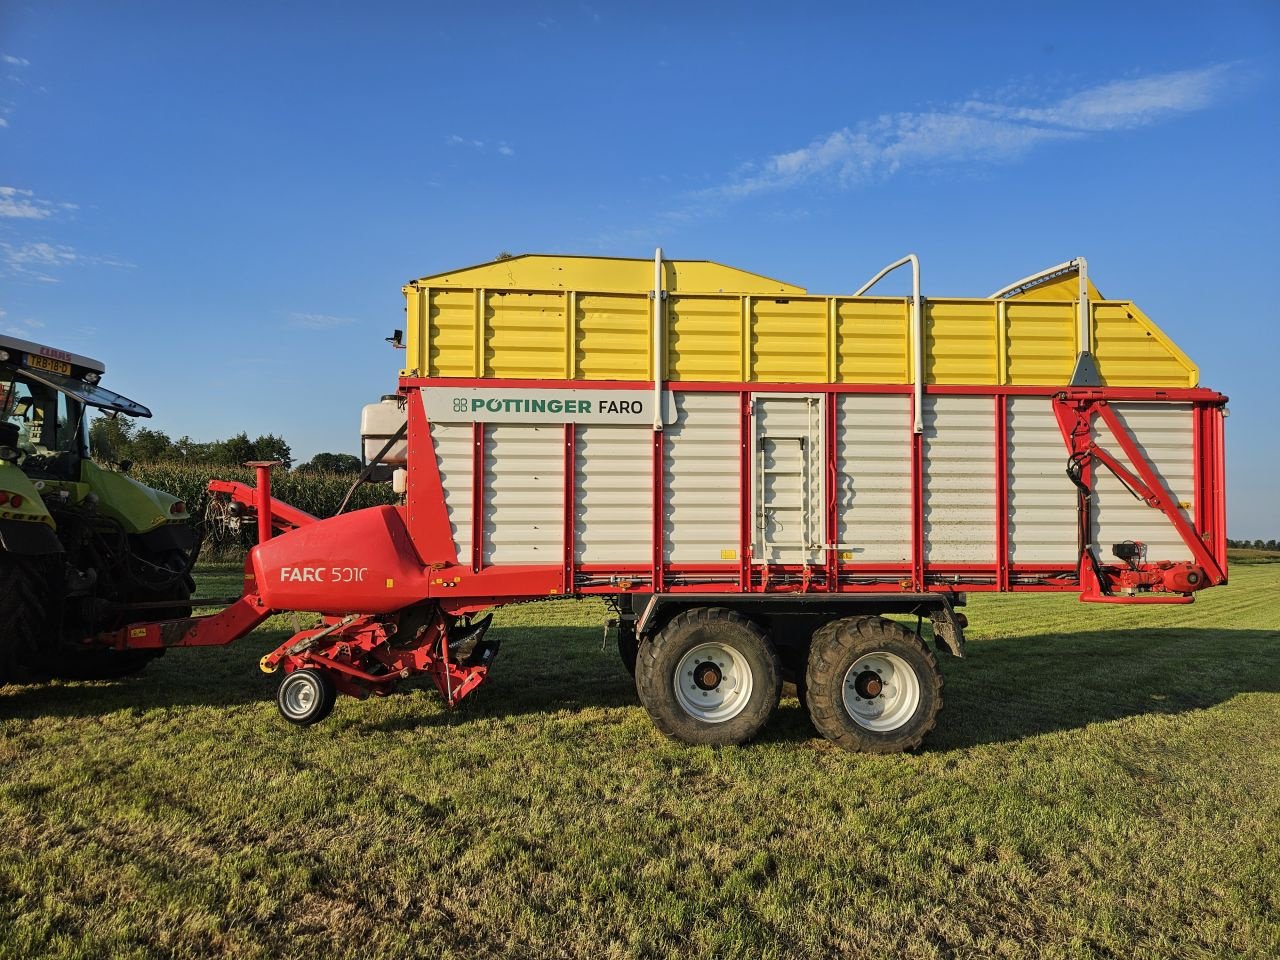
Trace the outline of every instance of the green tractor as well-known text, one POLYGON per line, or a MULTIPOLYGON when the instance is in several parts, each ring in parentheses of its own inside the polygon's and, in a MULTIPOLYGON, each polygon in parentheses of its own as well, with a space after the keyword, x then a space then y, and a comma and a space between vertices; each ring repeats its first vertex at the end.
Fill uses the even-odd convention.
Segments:
POLYGON ((198 538, 186 505, 175 497, 148 487, 127 476, 128 462, 106 468, 89 458, 88 411, 93 408, 110 416, 151 417, 149 409, 98 385, 106 368, 96 360, 0 334, 0 684, 34 682, 52 678, 107 679, 139 672, 157 651, 115 651, 84 644, 87 637, 134 622, 189 616, 193 582, 190 575, 198 550, 198 538))

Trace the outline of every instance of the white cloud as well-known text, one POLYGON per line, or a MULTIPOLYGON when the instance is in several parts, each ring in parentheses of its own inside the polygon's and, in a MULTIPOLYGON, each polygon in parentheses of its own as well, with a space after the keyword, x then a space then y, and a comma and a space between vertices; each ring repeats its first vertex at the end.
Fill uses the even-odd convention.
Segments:
POLYGON ((294 327, 315 330, 323 330, 352 325, 357 322, 355 319, 315 313, 295 313, 289 315, 289 325, 294 327))
POLYGON ((46 326, 45 322, 32 318, 24 318, 20 320, 8 321, 6 310, 0 309, 0 331, 19 338, 29 339, 38 335, 38 331, 46 326))
POLYGON ((486 141, 462 136, 457 134, 452 134, 444 137, 444 142, 451 147, 470 147, 482 152, 492 149, 502 156, 514 156, 514 150, 504 141, 498 141, 491 146, 487 145, 486 141))
POLYGON ((47 201, 35 196, 33 191, 12 186, 0 186, 0 218, 33 219, 47 219, 60 210, 73 211, 78 209, 78 205, 73 203, 47 201))
POLYGON ((846 185, 891 175, 903 169, 948 164, 988 164, 1017 160, 1041 144, 1139 128, 1177 115, 1205 109, 1222 97, 1236 69, 1231 63, 1208 67, 1102 84, 1042 105, 972 99, 934 110, 886 114, 817 137, 806 146, 771 156, 757 164, 751 164, 726 183, 698 195, 702 198, 735 198, 820 180, 846 185))
POLYGON ((72 247, 41 242, 35 242, 14 246, 6 243, 0 245, 4 252, 5 261, 13 266, 40 267, 65 266, 76 262, 81 258, 72 247))
POLYGON ((13 66, 20 67, 26 67, 30 65, 30 61, 24 58, 6 54, 0 55, 0 62, 13 66))
POLYGON ((972 101, 963 105, 968 110, 1019 123, 1040 124, 1087 132, 1099 132, 1137 128, 1179 114, 1207 108, 1226 91, 1235 70, 1235 64, 1217 64, 1209 67, 1108 83, 1078 93, 1045 107, 1021 107, 972 101))
POLYGON ((0 186, 0 217, 24 219, 44 219, 52 215, 51 205, 34 198, 33 192, 9 186, 0 186))
POLYGON ((134 264, 114 257, 82 254, 71 246, 40 241, 17 244, 0 242, 0 259, 10 272, 47 283, 58 283, 58 278, 52 274, 61 269, 73 266, 89 267, 100 266, 123 268, 133 268, 134 264))

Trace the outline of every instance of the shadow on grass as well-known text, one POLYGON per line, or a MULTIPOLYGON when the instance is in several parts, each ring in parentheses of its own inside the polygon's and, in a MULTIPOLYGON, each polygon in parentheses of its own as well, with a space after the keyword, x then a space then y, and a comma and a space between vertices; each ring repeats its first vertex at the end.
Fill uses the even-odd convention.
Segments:
POLYGON ((1168 628, 1089 631, 979 641, 970 645, 966 660, 942 663, 946 680, 944 709, 925 749, 938 751, 1011 740, 1135 716, 1183 713, 1208 708, 1246 692, 1280 692, 1280 630, 1168 628))
MULTIPOLYGON (((1280 692, 1280 632, 1251 629, 1137 629, 1051 634, 974 642, 965 661, 943 660, 945 707, 925 749, 932 752, 966 748, 1146 714, 1174 714, 1211 707, 1243 692, 1280 692)), ((450 716, 439 710, 373 721, 360 728, 381 731, 424 729, 465 720, 588 709, 638 706, 633 683, 611 645, 604 649, 595 628, 512 626, 493 630, 505 642, 490 682, 450 716)), ((278 678, 259 673, 256 660, 284 637, 283 632, 261 633, 226 649, 172 650, 140 676, 117 682, 61 684, 6 689, 0 695, 0 718, 51 716, 98 716, 122 710, 141 712, 196 706, 228 707, 272 701, 278 678)), ((781 709, 759 738, 763 742, 804 741, 815 735, 802 711, 793 707, 781 709)), ((360 707, 346 702, 339 707, 350 718, 360 707)))

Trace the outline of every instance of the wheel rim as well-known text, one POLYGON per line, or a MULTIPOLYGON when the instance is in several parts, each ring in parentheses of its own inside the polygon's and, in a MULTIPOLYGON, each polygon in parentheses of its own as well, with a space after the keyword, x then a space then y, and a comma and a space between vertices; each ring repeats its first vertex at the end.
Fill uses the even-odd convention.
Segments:
POLYGON ((736 649, 725 644, 712 642, 698 645, 685 654, 678 665, 673 684, 677 699, 683 710, 694 718, 711 723, 725 722, 739 715, 747 707, 753 688, 753 675, 746 658, 736 649))
POLYGON ((282 700, 284 708, 287 714, 292 717, 304 718, 314 710, 320 699, 320 691, 317 684, 309 677, 301 676, 296 679, 292 679, 286 685, 282 693, 282 700))
POLYGON ((918 708, 921 698, 921 686, 919 678, 907 661, 893 653, 880 651, 865 655, 856 660, 846 673, 842 689, 844 707, 854 722, 865 729, 876 732, 885 732, 897 729, 909 722, 918 708))

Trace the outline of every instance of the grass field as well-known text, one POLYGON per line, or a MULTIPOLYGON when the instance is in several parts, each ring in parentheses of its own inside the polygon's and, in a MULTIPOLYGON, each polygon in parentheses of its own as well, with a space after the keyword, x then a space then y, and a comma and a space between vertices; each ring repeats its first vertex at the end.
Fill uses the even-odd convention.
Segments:
MULTIPOLYGON (((944 662, 947 707, 922 753, 879 758, 838 753, 815 736, 794 700, 787 700, 757 743, 734 749, 693 749, 662 740, 650 725, 613 650, 601 650, 600 607, 562 603, 513 608, 499 615, 504 646, 491 684, 452 714, 425 688, 375 702, 342 701, 329 722, 308 732, 285 726, 272 703, 274 680, 258 673, 255 661, 290 628, 283 617, 231 650, 175 651, 133 681, 0 689, 0 957, 752 957, 1276 957, 1280 952, 1280 565, 1238 566, 1231 586, 1207 592, 1191 607, 1082 606, 1071 597, 977 596, 970 605, 970 659, 944 662)), ((235 592, 234 572, 208 570, 204 591, 235 592)))

